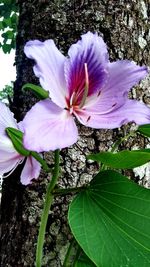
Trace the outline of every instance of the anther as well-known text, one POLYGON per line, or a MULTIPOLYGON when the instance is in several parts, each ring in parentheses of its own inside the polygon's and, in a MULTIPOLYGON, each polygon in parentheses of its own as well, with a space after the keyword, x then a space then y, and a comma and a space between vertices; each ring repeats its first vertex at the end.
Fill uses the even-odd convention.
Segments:
POLYGON ((118 104, 116 103, 115 103, 111 106, 114 107, 118 104))
POLYGON ((88 117, 86 122, 88 122, 90 120, 91 116, 88 117))
POLYGON ((101 91, 99 91, 97 95, 97 97, 99 97, 101 93, 101 91))

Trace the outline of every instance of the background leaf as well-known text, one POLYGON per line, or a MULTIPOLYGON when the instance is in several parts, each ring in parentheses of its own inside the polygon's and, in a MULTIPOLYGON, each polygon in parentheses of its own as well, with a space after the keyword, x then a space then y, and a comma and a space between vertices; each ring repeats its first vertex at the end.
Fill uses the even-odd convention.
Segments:
POLYGON ((5 101, 6 103, 9 96, 9 99, 12 99, 13 95, 13 84, 9 85, 5 85, 5 86, 0 92, 0 101, 5 101))
POLYGON ((100 162, 112 168, 119 169, 131 169, 142 165, 150 161, 150 153, 148 149, 143 150, 123 151, 115 153, 109 152, 101 152, 96 154, 92 154, 87 157, 89 159, 100 162))
POLYGON ((49 92, 45 90, 41 87, 30 83, 25 84, 22 88, 22 90, 31 90, 38 98, 43 100, 44 99, 49 98, 49 92))
POLYGON ((79 258, 75 264, 75 267, 96 267, 96 265, 88 258, 84 252, 83 252, 81 256, 79 258))
POLYGON ((3 52, 6 53, 10 53, 11 49, 11 45, 7 44, 3 44, 5 45, 2 45, 3 52))
POLYGON ((87 190, 80 193, 76 197, 72 202, 69 209, 69 222, 72 232, 80 246, 97 267, 150 267, 150 190, 141 187, 131 181, 126 177, 114 171, 105 171, 98 174, 93 180, 87 190))
POLYGON ((17 26, 19 13, 19 8, 18 3, 14 0, 3 0, 0 6, 0 15, 1 19, 0 23, 0 27, 2 39, 0 47, 2 47, 4 53, 10 53, 11 49, 14 49, 15 47, 15 43, 17 30, 17 26))
POLYGON ((150 137, 150 124, 144 124, 146 125, 142 125, 138 127, 138 131, 144 135, 148 137, 150 137))

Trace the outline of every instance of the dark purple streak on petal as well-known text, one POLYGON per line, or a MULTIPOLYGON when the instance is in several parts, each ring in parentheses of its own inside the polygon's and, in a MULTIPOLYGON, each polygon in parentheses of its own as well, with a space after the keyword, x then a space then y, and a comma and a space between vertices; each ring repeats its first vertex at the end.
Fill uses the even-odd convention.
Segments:
POLYGON ((92 34, 90 31, 86 34, 82 35, 82 39, 75 44, 71 46, 68 53, 69 57, 65 64, 65 74, 68 90, 69 99, 74 92, 76 92, 77 103, 75 104, 80 104, 83 95, 85 83, 85 74, 84 65, 86 62, 89 76, 89 91, 88 96, 89 96, 97 92, 102 86, 106 80, 107 72, 106 70, 108 61, 107 49, 103 39, 96 34, 92 34))

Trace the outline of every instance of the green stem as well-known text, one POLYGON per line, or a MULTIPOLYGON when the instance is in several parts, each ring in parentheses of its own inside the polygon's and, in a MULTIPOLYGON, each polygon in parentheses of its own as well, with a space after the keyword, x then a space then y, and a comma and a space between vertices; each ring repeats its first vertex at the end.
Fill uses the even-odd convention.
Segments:
POLYGON ((81 186, 83 187, 69 188, 66 189, 60 188, 53 190, 53 193, 51 193, 55 196, 56 194, 56 196, 61 195, 66 195, 72 193, 77 193, 82 191, 86 189, 88 187, 86 186, 81 186))
POLYGON ((74 257, 73 267, 75 267, 77 261, 80 255, 81 251, 81 247, 78 245, 76 252, 75 259, 74 257))
POLYGON ((49 168, 45 160, 41 159, 43 158, 36 152, 32 151, 30 152, 31 156, 32 156, 41 164, 43 168, 47 173, 51 172, 51 168, 49 168))
POLYGON ((104 171, 107 170, 107 166, 103 163, 102 162, 100 169, 100 171, 104 171))
POLYGON ((81 252, 81 248, 77 242, 76 241, 74 237, 73 237, 72 241, 71 241, 67 251, 63 265, 63 267, 71 267, 69 266, 75 267, 75 265, 79 257, 81 252), (71 265, 70 261, 71 263, 71 257, 74 253, 73 251, 75 250, 76 248, 76 253, 75 253, 73 262, 71 265))
POLYGON ((70 262, 69 264, 70 260, 70 257, 72 253, 72 251, 76 243, 75 239, 73 238, 71 241, 69 246, 64 260, 63 267, 69 267, 70 266, 70 262))
MULTIPOLYGON (((125 136, 121 138, 118 139, 113 145, 111 149, 111 152, 114 152, 122 142, 126 141, 129 137, 134 137, 136 134, 136 132, 132 132, 134 131, 131 132, 125 136)), ((104 164, 102 164, 101 167, 101 169, 99 170, 103 171, 108 169, 108 167, 104 164)))
POLYGON ((54 196, 53 196, 52 192, 58 180, 59 172, 59 150, 56 150, 55 153, 55 162, 53 174, 52 178, 49 184, 48 185, 46 193, 44 207, 41 219, 41 221, 38 238, 37 244, 36 255, 36 267, 41 267, 42 256, 43 254, 43 249, 45 234, 48 217, 49 211, 51 207, 54 196))
POLYGON ((134 131, 131 132, 125 136, 117 140, 112 147, 111 152, 114 152, 122 142, 126 141, 129 137, 134 137, 136 134, 136 132, 132 132, 134 131))
POLYGON ((119 138, 113 145, 111 149, 111 152, 114 152, 118 147, 121 143, 122 142, 122 138, 119 138))

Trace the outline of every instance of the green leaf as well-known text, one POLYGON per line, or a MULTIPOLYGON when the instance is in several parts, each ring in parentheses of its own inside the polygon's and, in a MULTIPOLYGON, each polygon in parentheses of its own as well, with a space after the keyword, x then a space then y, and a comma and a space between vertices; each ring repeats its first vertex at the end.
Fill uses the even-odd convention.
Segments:
POLYGON ((87 254, 82 253, 82 254, 79 258, 75 264, 75 267, 96 267, 96 265, 85 255, 87 254))
POLYGON ((6 4, 10 5, 12 2, 12 0, 4 0, 4 4, 6 4))
POLYGON ((97 174, 86 191, 83 191, 75 197, 69 208, 68 218, 71 229, 74 236, 81 247, 87 255, 97 267, 150 267, 150 190, 141 187, 131 181, 126 177, 114 171, 104 171, 97 174))
POLYGON ((3 22, 4 21, 0 21, 0 30, 3 30, 4 29, 3 22))
POLYGON ((6 53, 10 53, 11 49, 11 45, 7 44, 3 44, 5 45, 2 45, 3 52, 6 53))
POLYGON ((147 149, 146 150, 142 150, 126 151, 127 150, 116 153, 108 152, 101 152, 96 154, 92 154, 86 157, 89 159, 100 162, 112 168, 119 169, 131 169, 142 165, 150 161, 150 154, 147 149))
POLYGON ((16 42, 15 35, 13 39, 12 37, 11 44, 11 48, 14 49, 16 48, 16 42))
POLYGON ((4 17, 5 18, 7 19, 8 18, 11 16, 11 12, 12 12, 10 8, 6 9, 5 9, 2 14, 4 17))
POLYGON ((11 23, 16 26, 18 21, 18 16, 15 12, 11 17, 11 23))
POLYGON ((31 152, 25 149, 23 145, 23 133, 20 131, 14 128, 10 127, 6 128, 6 131, 14 146, 17 152, 22 155, 26 157, 27 156, 29 156, 31 152))
POLYGON ((0 92, 0 100, 8 99, 8 96, 12 98, 13 94, 13 84, 11 85, 5 85, 5 86, 0 92))
POLYGON ((4 19, 3 22, 2 20, 3 28, 10 27, 11 29, 11 18, 6 18, 8 19, 4 19))
POLYGON ((1 36, 6 39, 12 39, 14 35, 14 32, 10 30, 9 30, 5 32, 1 35, 1 36))
POLYGON ((27 90, 25 89, 30 90, 32 90, 38 98, 43 99, 41 100, 48 98, 49 96, 49 92, 45 90, 41 87, 30 83, 25 84, 22 88, 22 90, 27 90))
POLYGON ((144 124, 146 125, 142 125, 138 127, 137 131, 138 131, 144 135, 148 137, 150 137, 150 124, 144 124))

